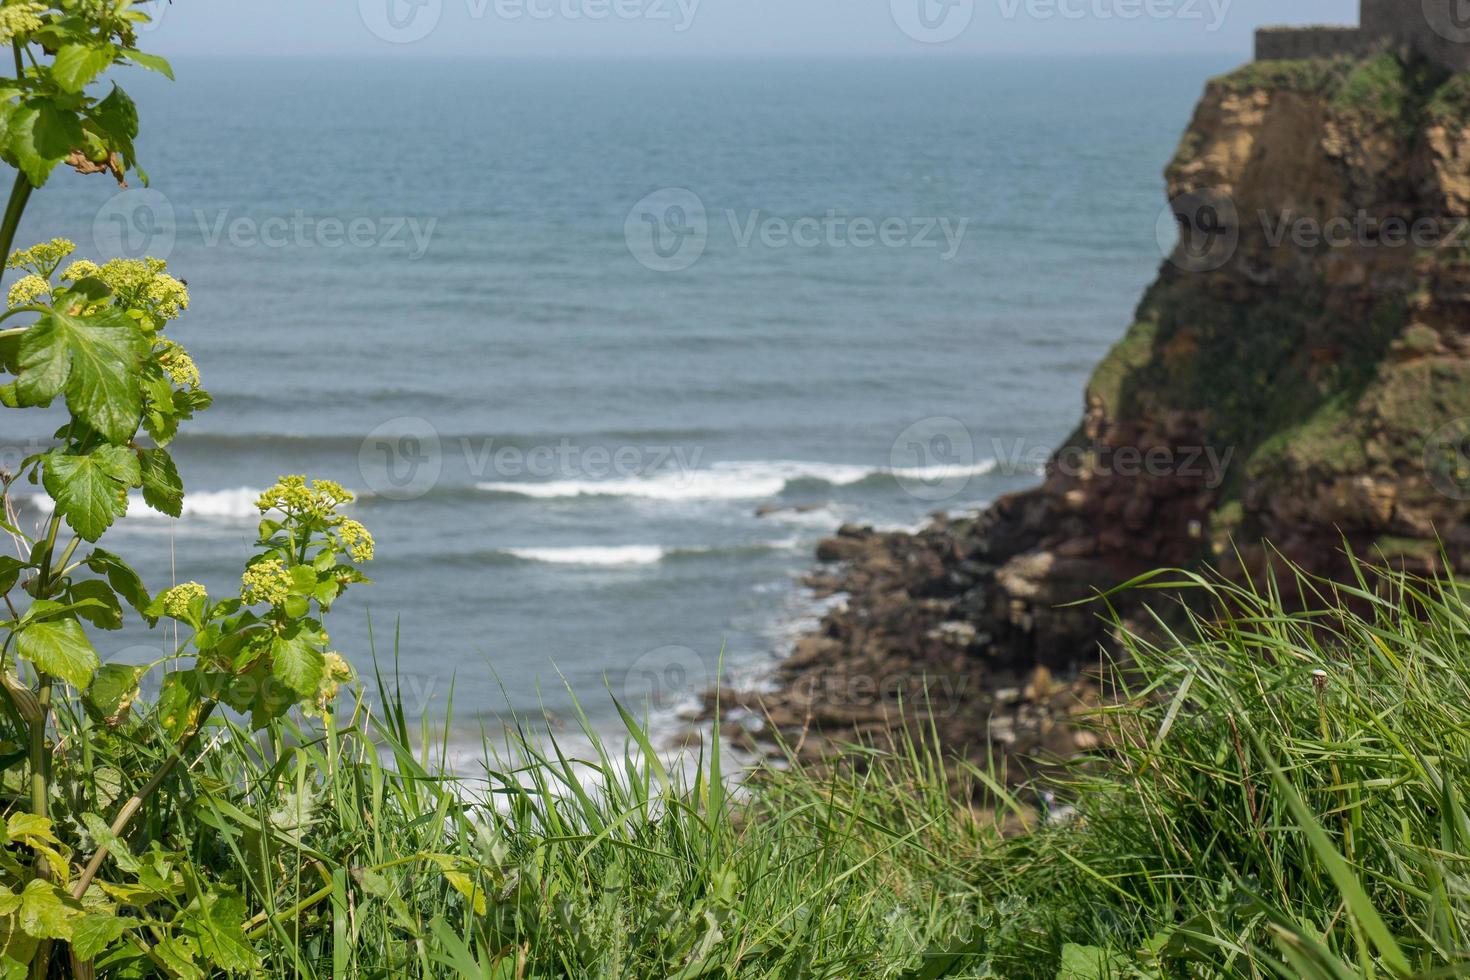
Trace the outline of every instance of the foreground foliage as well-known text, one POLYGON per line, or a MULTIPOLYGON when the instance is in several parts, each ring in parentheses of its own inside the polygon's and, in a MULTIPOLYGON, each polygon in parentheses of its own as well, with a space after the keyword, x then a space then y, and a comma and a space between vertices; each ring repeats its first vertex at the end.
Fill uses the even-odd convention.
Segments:
POLYGON ((1288 612, 1274 582, 1244 589, 1190 576, 1168 584, 1192 590, 1213 605, 1211 620, 1193 618, 1186 636, 1128 643, 1137 690, 1100 720, 1113 751, 1071 785, 1077 813, 1066 827, 1045 830, 1001 847, 983 877, 995 890, 1018 903, 995 961, 1004 976, 1051 976, 1030 963, 1068 951, 1110 976, 1375 977, 1459 976, 1470 970, 1470 811, 1470 617, 1465 588, 1453 580, 1424 582, 1388 571, 1339 587, 1297 577, 1285 591, 1310 597, 1307 612, 1288 612))
MULTIPOLYGON (((212 717, 100 876, 104 898, 134 908, 146 944, 192 907, 208 911, 176 939, 216 973, 334 977, 884 977, 897 978, 1432 977, 1464 974, 1470 841, 1464 795, 1470 758, 1470 613, 1458 585, 1388 576, 1383 584, 1325 590, 1308 612, 1288 612, 1274 595, 1194 581, 1226 614, 1164 641, 1132 641, 1134 691, 1098 719, 1107 750, 1080 764, 1060 793, 1006 792, 984 772, 955 770, 915 744, 888 751, 857 748, 848 763, 822 774, 769 767, 733 783, 717 749, 680 767, 663 763, 630 715, 620 749, 585 730, 587 748, 572 754, 547 733, 514 733, 485 755, 479 773, 454 780, 444 774, 444 732, 417 727, 380 677, 375 709, 360 697, 337 712, 276 718, 258 732, 237 712, 212 717), (1026 833, 1004 838, 996 826, 1032 821, 1037 810, 1050 815, 1026 833), (959 803, 977 788, 999 804, 995 813, 959 803)), ((175 746, 157 707, 141 708, 126 746, 63 698, 54 707, 54 737, 93 762, 87 792, 116 795, 116 775, 158 768, 175 746)), ((116 946, 98 965, 104 975, 198 975, 134 947, 116 946)), ((27 853, 27 814, 14 807, 11 853, 27 853)))

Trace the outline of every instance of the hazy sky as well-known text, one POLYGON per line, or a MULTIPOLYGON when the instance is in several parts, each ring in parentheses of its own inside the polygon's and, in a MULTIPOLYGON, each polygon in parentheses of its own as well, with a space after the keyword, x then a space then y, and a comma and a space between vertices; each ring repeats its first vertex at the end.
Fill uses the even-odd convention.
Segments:
POLYGON ((142 46, 172 56, 228 54, 553 55, 814 53, 1144 52, 1151 51, 1207 52, 1249 56, 1253 28, 1267 23, 1342 23, 1355 21, 1358 0, 1060 0, 174 0, 142 46))

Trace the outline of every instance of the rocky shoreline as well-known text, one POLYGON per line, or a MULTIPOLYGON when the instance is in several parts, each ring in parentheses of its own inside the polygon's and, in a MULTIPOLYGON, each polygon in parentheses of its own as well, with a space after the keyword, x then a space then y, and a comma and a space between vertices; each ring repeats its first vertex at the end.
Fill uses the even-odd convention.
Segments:
MULTIPOLYGON (((1007 623, 1001 630, 984 631, 976 624, 990 622, 999 556, 983 515, 962 518, 938 517, 918 533, 884 532, 851 524, 818 545, 817 556, 823 567, 802 580, 818 599, 836 598, 815 632, 797 641, 790 655, 778 664, 775 691, 724 690, 719 693, 727 737, 752 752, 772 753, 782 745, 807 762, 830 758, 851 743, 889 746, 904 730, 931 732, 977 765, 1001 764, 1010 778, 1023 779, 1039 764, 1064 759, 1096 744, 1092 734, 1077 727, 1076 720, 1101 702, 1098 670, 1078 669, 1055 672, 1034 662, 1027 647, 1036 622, 1007 623)), ((1058 614, 1090 627, 1101 610, 1095 608, 1058 614)))
MULTIPOLYGON (((854 740, 880 742, 909 719, 932 725, 948 750, 984 763, 995 753, 1017 775, 1088 746, 1075 720, 1099 703, 1112 636, 1103 603, 1078 603, 1155 568, 1210 566, 1228 579, 1260 581, 1286 564, 1335 580, 1348 574, 1347 552, 1409 571, 1470 570, 1470 234, 1470 78, 1386 53, 1372 58, 1259 63, 1210 82, 1166 175, 1170 209, 1180 226, 1180 242, 1140 304, 1135 321, 1090 378, 1079 426, 1052 457, 1041 486, 1000 499, 977 516, 938 519, 914 535, 847 526, 817 549, 824 567, 806 581, 819 595, 846 596, 782 664, 776 693, 723 692, 722 704, 736 708, 730 732, 759 749, 780 740, 817 759, 854 740), (1388 229, 1413 226, 1438 237, 1389 236, 1388 229), (1322 230, 1344 227, 1361 233, 1325 237, 1322 230)), ((1120 598, 1117 615, 1142 621, 1137 596, 1120 598)))

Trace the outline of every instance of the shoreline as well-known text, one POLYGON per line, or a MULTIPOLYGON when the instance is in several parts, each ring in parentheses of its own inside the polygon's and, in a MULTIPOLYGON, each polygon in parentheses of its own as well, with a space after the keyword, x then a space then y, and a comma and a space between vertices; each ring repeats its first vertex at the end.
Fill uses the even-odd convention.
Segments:
POLYGON ((991 620, 988 600, 996 566, 981 558, 991 547, 985 512, 959 517, 938 515, 916 532, 882 531, 863 525, 846 524, 815 548, 819 566, 799 580, 817 602, 830 603, 815 629, 796 639, 788 655, 775 663, 765 690, 727 686, 707 693, 701 721, 711 720, 717 698, 723 718, 722 736, 755 755, 780 755, 783 746, 802 761, 828 761, 853 744, 885 744, 908 731, 930 730, 944 750, 982 767, 997 766, 1008 781, 1023 781, 1038 770, 1095 746, 1094 735, 1079 729, 1074 720, 1101 704, 1100 670, 1057 671, 1012 655, 1004 626, 991 620))

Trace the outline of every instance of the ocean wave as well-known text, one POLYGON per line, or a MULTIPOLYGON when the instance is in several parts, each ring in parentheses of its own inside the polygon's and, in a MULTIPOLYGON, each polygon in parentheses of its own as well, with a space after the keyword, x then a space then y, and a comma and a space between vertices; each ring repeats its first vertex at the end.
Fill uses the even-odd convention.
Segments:
POLYGON ((653 545, 585 546, 509 548, 491 555, 508 555, 521 560, 541 563, 603 567, 651 565, 666 561, 746 554, 756 554, 800 548, 803 543, 799 538, 792 537, 782 540, 739 545, 694 547, 665 547, 653 545))
POLYGON ((506 549, 506 553, 527 561, 546 563, 591 566, 617 566, 654 564, 662 560, 667 553, 666 549, 650 545, 630 545, 598 547, 592 546, 570 547, 522 548, 506 549))
MULTIPOLYGON (((242 487, 215 491, 193 491, 186 493, 182 509, 182 516, 221 520, 254 520, 260 516, 255 504, 262 490, 242 487)), ((169 516, 160 513, 147 505, 140 493, 129 494, 128 512, 125 519, 172 520, 169 516)), ((46 494, 34 494, 20 500, 23 506, 39 513, 50 514, 54 509, 54 503, 46 494)))
POLYGON ((857 508, 829 504, 800 509, 786 508, 771 510, 756 514, 762 521, 796 527, 814 528, 825 531, 838 528, 857 508))
POLYGON ((581 479, 534 482, 495 482, 478 484, 478 489, 486 492, 537 499, 560 499, 582 497, 627 497, 666 501, 763 499, 777 496, 790 489, 803 487, 850 487, 878 480, 920 481, 929 483, 990 473, 998 466, 993 459, 971 465, 957 466, 946 465, 914 468, 876 468, 852 464, 779 461, 718 463, 708 469, 666 472, 640 477, 597 480, 581 479))

